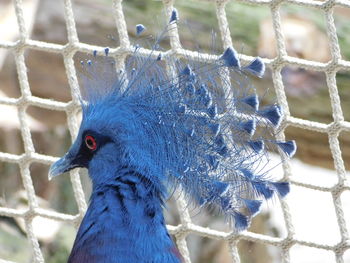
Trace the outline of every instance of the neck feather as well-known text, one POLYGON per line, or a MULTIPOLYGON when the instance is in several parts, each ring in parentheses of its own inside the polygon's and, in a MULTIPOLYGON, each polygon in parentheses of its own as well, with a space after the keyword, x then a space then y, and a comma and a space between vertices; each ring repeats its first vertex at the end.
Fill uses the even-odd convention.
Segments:
POLYGON ((114 181, 108 184, 94 186, 90 204, 86 214, 82 222, 77 235, 69 262, 121 262, 125 263, 134 262, 180 262, 176 254, 176 249, 166 229, 162 209, 163 202, 162 199, 163 193, 158 190, 151 182, 136 172, 126 168, 122 168, 118 173, 119 174, 114 181))

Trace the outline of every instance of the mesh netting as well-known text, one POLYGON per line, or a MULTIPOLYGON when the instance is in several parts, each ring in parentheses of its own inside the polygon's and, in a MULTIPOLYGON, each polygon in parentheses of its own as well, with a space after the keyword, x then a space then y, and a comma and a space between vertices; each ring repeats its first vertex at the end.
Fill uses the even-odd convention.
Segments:
MULTIPOLYGON (((263 59, 272 72, 273 82, 278 102, 283 108, 285 115, 282 125, 283 129, 290 126, 328 134, 330 148, 333 158, 338 180, 336 184, 330 187, 321 187, 316 184, 308 184, 295 180, 291 175, 291 168, 288 162, 283 165, 284 171, 284 179, 289 180, 292 184, 314 190, 331 193, 341 236, 340 242, 334 245, 326 245, 314 242, 310 242, 296 238, 287 200, 280 200, 288 235, 281 238, 245 231, 241 233, 229 232, 224 232, 202 227, 193 223, 187 210, 185 202, 180 198, 177 202, 180 211, 184 211, 181 215, 181 224, 176 226, 168 225, 169 231, 175 236, 177 245, 183 257, 185 262, 190 262, 189 252, 187 247, 186 238, 190 233, 209 238, 225 240, 229 245, 233 262, 241 262, 236 245, 241 239, 259 243, 267 244, 281 248, 283 262, 290 262, 290 248, 296 244, 335 252, 336 262, 344 262, 344 252, 350 248, 350 241, 344 215, 343 207, 340 196, 343 191, 350 190, 350 186, 347 180, 338 137, 341 131, 350 131, 350 122, 345 121, 340 102, 336 80, 336 73, 341 70, 350 71, 350 62, 342 59, 334 22, 333 11, 334 7, 339 6, 350 8, 350 2, 346 0, 315 1, 311 0, 238 0, 254 5, 262 5, 268 7, 271 11, 274 32, 277 44, 277 56, 272 59, 263 59), (281 27, 280 8, 282 3, 313 8, 323 12, 326 24, 331 54, 331 60, 326 63, 312 61, 291 57, 287 53, 281 27), (309 70, 324 72, 327 80, 333 116, 333 122, 326 124, 302 119, 291 116, 288 105, 281 73, 282 68, 289 65, 309 70)), ((30 39, 23 15, 22 0, 14 0, 16 15, 21 39, 15 42, 0 42, 0 48, 11 50, 15 54, 15 58, 21 94, 20 98, 0 98, 0 104, 15 106, 18 110, 18 115, 25 151, 22 155, 18 155, 0 152, 0 161, 17 164, 20 168, 23 184, 27 194, 29 207, 25 212, 0 206, 0 215, 9 217, 24 218, 27 236, 30 242, 33 253, 34 262, 45 262, 37 238, 33 232, 32 220, 36 216, 72 223, 78 225, 86 209, 86 202, 77 170, 71 172, 71 181, 79 211, 78 215, 72 215, 53 212, 41 208, 36 197, 30 170, 31 163, 36 162, 48 165, 54 162, 56 158, 35 152, 26 112, 27 106, 35 106, 47 109, 67 112, 67 123, 73 139, 78 131, 77 114, 79 110, 78 85, 73 57, 78 51, 91 53, 95 50, 103 50, 103 48, 79 42, 73 14, 71 0, 64 0, 66 26, 68 34, 68 43, 64 45, 43 42, 30 39), (66 103, 41 98, 32 95, 28 81, 27 72, 24 53, 26 49, 31 49, 56 53, 63 55, 66 72, 71 90, 72 100, 66 103)), ((122 68, 126 55, 132 50, 122 7, 122 0, 113 0, 112 12, 114 17, 121 45, 109 53, 117 58, 118 64, 122 68)), ((218 22, 224 49, 232 45, 232 41, 225 10, 226 0, 211 0, 215 3, 218 22)), ((169 31, 171 48, 168 52, 175 56, 186 54, 186 58, 191 58, 191 53, 182 48, 176 24, 169 31)), ((167 16, 171 15, 175 1, 169 0, 163 1, 167 16)), ((251 57, 241 54, 241 59, 246 62, 251 61, 251 57)))

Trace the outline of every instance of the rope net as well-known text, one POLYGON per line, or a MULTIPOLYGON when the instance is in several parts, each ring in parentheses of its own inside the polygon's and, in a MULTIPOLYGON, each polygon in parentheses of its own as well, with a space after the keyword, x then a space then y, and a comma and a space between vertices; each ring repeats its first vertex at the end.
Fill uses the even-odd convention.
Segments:
MULTIPOLYGON (((178 248, 186 263, 191 263, 187 246, 186 238, 189 234, 193 234, 208 238, 226 241, 230 248, 232 262, 241 262, 236 244, 241 240, 245 240, 275 246, 281 249, 283 262, 290 262, 290 250, 293 245, 300 245, 334 252, 336 262, 340 263, 344 262, 344 253, 350 249, 350 240, 344 214, 344 208, 340 196, 345 190, 350 190, 349 178, 346 178, 346 171, 342 157, 338 135, 344 131, 350 132, 350 122, 344 120, 336 80, 337 71, 350 71, 350 61, 342 60, 333 14, 333 9, 338 6, 350 9, 350 2, 346 0, 330 0, 324 1, 302 0, 236 0, 254 5, 264 6, 270 9, 277 46, 277 56, 272 59, 263 59, 267 66, 272 72, 273 82, 278 102, 283 108, 285 115, 282 125, 284 129, 289 126, 327 134, 337 176, 337 183, 330 187, 321 187, 316 184, 307 184, 293 179, 292 170, 288 162, 283 165, 285 179, 295 185, 314 190, 330 193, 333 202, 341 237, 340 242, 334 245, 329 245, 298 239, 293 228, 293 222, 287 200, 280 200, 287 232, 285 237, 276 237, 245 231, 240 233, 219 231, 197 225, 192 222, 183 199, 177 200, 179 211, 183 211, 180 216, 180 225, 168 225, 169 230, 175 237, 178 248), (283 3, 312 8, 321 11, 324 15, 332 59, 326 63, 311 61, 290 56, 287 53, 281 25, 280 8, 283 3), (306 120, 292 116, 289 109, 281 73, 282 68, 288 65, 310 70, 324 72, 326 76, 333 116, 333 121, 327 124, 306 120)), ((73 57, 78 51, 92 54, 94 50, 102 51, 104 47, 95 46, 79 42, 73 13, 71 0, 63 0, 68 40, 68 44, 62 45, 30 39, 27 26, 25 22, 22 0, 13 0, 14 4, 20 36, 19 40, 15 42, 8 42, 0 41, 0 47, 14 53, 21 95, 19 98, 0 98, 0 105, 8 105, 17 107, 21 134, 23 139, 25 152, 19 155, 0 152, 0 161, 18 165, 28 200, 28 210, 20 211, 12 208, 0 207, 0 215, 8 217, 24 219, 27 236, 30 243, 34 262, 45 262, 37 237, 33 233, 32 219, 37 216, 59 221, 69 222, 77 226, 84 215, 87 206, 80 179, 77 171, 72 171, 70 177, 79 213, 72 215, 49 211, 40 207, 36 198, 30 168, 32 161, 48 165, 52 164, 57 158, 35 152, 28 121, 26 110, 29 106, 35 106, 47 109, 66 112, 67 116, 67 122, 72 138, 77 134, 78 128, 77 114, 79 110, 79 99, 73 91, 79 89, 73 57), (27 71, 24 53, 26 49, 30 49, 61 54, 64 59, 64 64, 71 92, 72 98, 71 102, 65 103, 33 96, 28 82, 27 71)), ((123 11, 123 5, 122 0, 113 0, 111 9, 118 32, 120 43, 119 47, 110 50, 110 55, 117 58, 118 65, 123 66, 126 55, 133 50, 131 46, 123 11)), ((232 45, 232 41, 225 8, 228 0, 210 0, 215 3, 218 24, 224 49, 232 45)), ((167 52, 174 56, 181 56, 185 54, 187 58, 198 56, 182 48, 177 27, 175 24, 169 31, 171 48, 167 52)), ((172 0, 162 0, 169 18, 176 3, 172 0)), ((252 57, 241 54, 241 61, 246 62, 251 61, 252 57)))

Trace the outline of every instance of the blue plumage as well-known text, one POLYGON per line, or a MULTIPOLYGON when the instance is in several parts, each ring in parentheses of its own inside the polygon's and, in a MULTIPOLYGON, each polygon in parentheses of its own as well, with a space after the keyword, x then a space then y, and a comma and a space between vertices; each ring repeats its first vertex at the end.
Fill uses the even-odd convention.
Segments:
POLYGON ((253 118, 252 120, 244 121, 238 124, 238 127, 240 127, 245 131, 251 136, 254 134, 256 127, 256 122, 253 118))
POLYGON ((276 143, 283 152, 290 157, 294 155, 296 151, 296 145, 294 141, 288 141, 286 142, 276 142, 276 143))
POLYGON ((256 141, 248 141, 247 143, 252 149, 254 151, 257 153, 260 153, 264 148, 264 141, 260 140, 256 141))
MULTIPOLYGON (((259 109, 259 98, 249 87, 245 73, 249 71, 260 77, 265 69, 260 59, 256 59, 245 68, 241 69, 237 53, 231 46, 216 61, 204 63, 186 62, 168 57, 174 68, 175 76, 169 74, 160 55, 154 54, 145 57, 137 46, 134 53, 128 57, 125 70, 115 73, 113 59, 108 57, 109 49, 105 49, 105 59, 95 59, 93 63, 89 60, 84 68, 82 105, 83 117, 78 136, 68 153, 50 168, 51 177, 79 166, 88 168, 93 187, 90 205, 78 232, 69 262, 181 262, 176 249, 166 229, 162 212, 163 204, 171 190, 180 186, 189 200, 201 207, 206 206, 217 208, 232 222, 237 230, 244 230, 249 226, 250 220, 259 210, 263 199, 269 199, 276 193, 283 197, 289 192, 289 183, 269 181, 268 171, 263 169, 269 161, 267 150, 281 150, 288 158, 294 154, 296 147, 294 141, 284 142, 274 140, 274 130, 283 118, 281 109, 277 104, 259 109), (222 77, 223 69, 230 74, 232 84, 222 77), (230 86, 228 90, 223 91, 222 86, 230 86)), ((171 15, 170 24, 179 18, 175 10, 171 15)), ((145 29, 139 24, 136 28, 138 35, 145 29)))
POLYGON ((259 107, 259 103, 258 96, 255 94, 254 94, 243 98, 242 101, 243 102, 250 106, 256 111, 257 111, 259 107))
MULTIPOLYGON (((132 263, 136 262, 179 263, 180 261, 176 252, 176 248, 167 232, 162 212, 162 203, 159 201, 161 197, 162 191, 153 186, 152 183, 130 168, 107 166, 113 169, 114 179, 105 184, 94 186, 89 207, 78 232, 68 263, 87 263, 92 262, 96 263, 105 262, 132 263)), ((90 165, 93 166, 97 165, 96 169, 100 170, 98 175, 103 178, 107 173, 111 173, 108 168, 104 169, 97 162, 90 165)), ((95 169, 94 166, 88 169, 95 169)))
POLYGON ((139 24, 137 25, 136 26, 136 35, 141 35, 146 29, 144 25, 140 24, 139 24))
POLYGON ((282 112, 280 106, 278 105, 271 105, 273 106, 268 106, 258 111, 258 114, 263 117, 270 121, 273 125, 277 127, 280 124, 282 116, 282 112))
POLYGON ((104 51, 105 55, 108 56, 109 52, 109 48, 105 48, 104 51))
POLYGON ((240 62, 238 58, 237 52, 231 47, 230 47, 225 50, 226 51, 222 54, 221 58, 224 63, 227 67, 234 67, 239 68, 240 66, 240 62))
POLYGON ((243 69, 261 78, 263 75, 265 71, 265 66, 261 59, 257 57, 247 66, 243 69))
POLYGON ((171 14, 170 18, 169 23, 173 23, 179 20, 179 17, 177 9, 174 8, 171 14))
POLYGON ((290 190, 290 186, 288 182, 273 182, 272 184, 275 189, 282 197, 286 196, 289 192, 290 190))
POLYGON ((244 203, 247 208, 251 214, 252 215, 254 215, 260 211, 260 207, 262 203, 262 201, 260 200, 255 200, 243 199, 244 201, 244 203))

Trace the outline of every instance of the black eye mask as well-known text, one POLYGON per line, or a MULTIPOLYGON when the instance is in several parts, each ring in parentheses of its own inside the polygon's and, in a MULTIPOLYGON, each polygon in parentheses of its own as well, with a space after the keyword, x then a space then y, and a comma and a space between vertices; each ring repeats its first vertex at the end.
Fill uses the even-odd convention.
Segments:
POLYGON ((98 152, 102 147, 108 143, 112 142, 112 140, 107 136, 102 135, 94 131, 90 130, 87 130, 83 132, 81 140, 82 142, 79 149, 78 153, 74 159, 72 163, 77 167, 85 167, 87 168, 90 161, 92 159, 96 152, 98 152))

